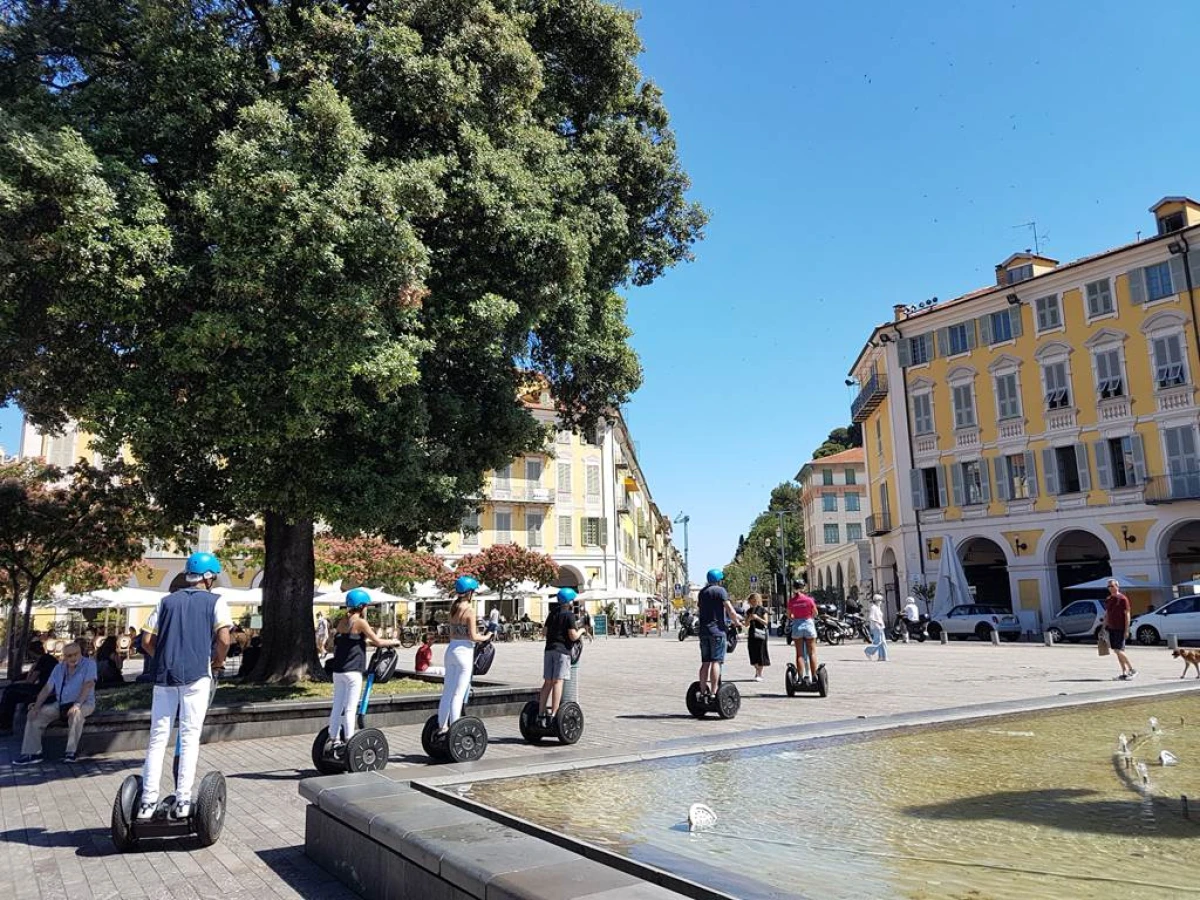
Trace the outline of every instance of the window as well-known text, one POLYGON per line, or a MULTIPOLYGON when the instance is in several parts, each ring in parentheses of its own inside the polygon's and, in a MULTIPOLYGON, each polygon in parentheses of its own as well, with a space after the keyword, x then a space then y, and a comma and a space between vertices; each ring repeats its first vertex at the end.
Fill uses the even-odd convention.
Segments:
POLYGON ((544 515, 540 512, 527 511, 525 516, 527 540, 527 546, 533 548, 542 546, 542 530, 544 522, 544 515))
POLYGON ((1090 473, 1086 449, 1083 444, 1047 448, 1043 450, 1043 468, 1045 476, 1046 492, 1051 495, 1070 494, 1091 491, 1090 473))
POLYGON ((569 497, 572 492, 572 466, 570 462, 566 461, 559 461, 557 464, 557 494, 569 497))
POLYGON ((1008 274, 1008 284, 1015 284, 1033 278, 1033 266, 1030 262, 1019 266, 1015 266, 1007 270, 1008 274))
POLYGON ((1085 292, 1089 319, 1114 312, 1114 306, 1110 280, 1106 278, 1085 284, 1085 292))
POLYGON ((572 431, 568 430, 558 430, 556 436, 556 442, 559 444, 569 445, 571 442, 572 431))
POLYGON ((472 512, 464 516, 461 527, 462 537, 462 544, 465 546, 477 546, 479 543, 479 535, 480 517, 478 512, 472 512))
POLYGON ((822 512, 837 512, 837 499, 836 494, 828 493, 824 493, 822 496, 822 512))
POLYGON ((947 328, 947 338, 949 349, 949 355, 955 355, 965 353, 971 349, 969 335, 969 327, 968 323, 962 323, 950 326, 947 328))
POLYGON ((844 483, 847 485, 854 485, 856 482, 856 474, 854 469, 844 469, 844 483))
POLYGON ((1120 358, 1120 351, 1115 348, 1095 352, 1094 356, 1096 371, 1098 395, 1100 399, 1107 399, 1126 396, 1120 358))
POLYGON ((598 517, 584 517, 582 520, 582 544, 586 547, 595 547, 601 545, 601 519, 598 517))
POLYGON ((822 471, 822 484, 828 486, 834 484, 834 474, 832 469, 824 468, 822 471))
POLYGON ((995 377, 995 386, 998 409, 998 416, 1000 420, 1019 418, 1022 413, 1016 373, 1008 373, 995 377))
POLYGON ((959 429, 974 427, 976 423, 974 407, 973 392, 970 384, 954 386, 953 391, 953 396, 955 420, 955 427, 959 429))
POLYGON ((1001 311, 990 314, 989 321, 991 332, 991 339, 988 343, 992 344, 1013 339, 1012 322, 1008 308, 1001 311))
POLYGON ((846 534, 847 542, 859 541, 863 539, 863 527, 861 523, 848 523, 846 526, 846 534))
POLYGON ((568 515, 560 515, 558 518, 558 526, 557 545, 560 547, 571 547, 573 542, 572 527, 572 517, 568 515))
POLYGON ((1043 366, 1043 373, 1045 384, 1045 397, 1047 408, 1052 410, 1068 407, 1071 401, 1066 366, 1065 362, 1057 362, 1043 366))
POLYGON ((511 464, 496 470, 494 474, 494 487, 498 489, 506 491, 510 489, 511 468, 511 464))
POLYGON ((1152 343, 1155 368, 1155 381, 1158 388, 1167 388, 1187 383, 1187 373, 1184 361, 1181 335, 1177 333, 1154 338, 1152 343))
POLYGON ((495 541, 499 544, 505 544, 512 543, 512 536, 511 532, 512 522, 512 517, 511 512, 498 510, 494 513, 495 523, 495 541))
POLYGON ((1036 496, 1036 485, 1032 453, 1016 453, 997 458, 995 462, 997 490, 1001 500, 1015 500, 1030 499, 1036 496))
POLYGON ((599 465, 589 463, 586 467, 586 493, 589 499, 596 499, 600 497, 601 491, 601 474, 599 465))
POLYGON ((526 459, 525 464, 525 476, 528 487, 539 487, 542 473, 542 461, 538 459, 526 459))
POLYGON ((934 433, 934 426, 931 397, 931 393, 913 394, 912 399, 913 427, 914 433, 920 435, 934 433))
POLYGON ((1170 266, 1168 260, 1160 263, 1145 267, 1144 272, 1147 301, 1152 301, 1172 296, 1175 292, 1172 288, 1172 282, 1170 266))
POLYGON ((1198 457, 1195 430, 1192 425, 1162 429, 1166 456, 1166 467, 1170 480, 1172 498, 1193 498, 1200 497, 1200 457, 1198 457))
POLYGON ((1042 332, 1061 327, 1062 321, 1058 295, 1049 295, 1035 300, 1037 331, 1042 332))
POLYGON ((839 543, 839 526, 836 524, 826 524, 824 527, 824 543, 828 545, 839 543))
POLYGON ((857 493, 849 493, 845 495, 845 510, 848 512, 856 512, 861 511, 861 496, 857 493))
POLYGON ((980 460, 975 460, 970 462, 960 463, 963 491, 963 505, 978 505, 986 502, 984 486, 985 473, 980 460))
POLYGON ((875 431, 877 456, 881 458, 883 454, 882 427, 882 414, 875 419, 875 431))
MULTIPOLYGON (((907 348, 908 361, 906 365, 921 365, 929 362, 933 356, 933 345, 932 334, 926 334, 906 339, 901 342, 901 346, 907 348)), ((902 359, 902 365, 906 364, 902 359)))
POLYGON ((1182 230, 1185 226, 1185 220, 1183 212, 1179 211, 1162 217, 1157 220, 1158 228, 1158 234, 1162 235, 1176 231, 1182 230))
POLYGON ((1144 453, 1140 437, 1136 435, 1097 441, 1093 445, 1098 480, 1101 487, 1107 489, 1117 489, 1144 484, 1146 479, 1144 453))
POLYGON ((928 509, 940 509, 947 505, 946 489, 944 471, 941 466, 932 466, 921 469, 913 469, 911 475, 911 483, 914 507, 919 510, 928 509))

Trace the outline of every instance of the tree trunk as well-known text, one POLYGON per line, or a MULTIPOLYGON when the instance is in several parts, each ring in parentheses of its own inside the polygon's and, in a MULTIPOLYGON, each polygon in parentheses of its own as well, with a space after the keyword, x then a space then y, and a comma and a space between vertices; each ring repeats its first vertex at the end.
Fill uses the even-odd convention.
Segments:
POLYGON ((17 626, 17 617, 19 601, 16 590, 14 590, 8 612, 5 635, 6 636, 7 668, 6 677, 11 682, 19 680, 24 657, 19 651, 20 641, 17 626))
POLYGON ((31 635, 32 608, 37 587, 35 583, 30 585, 23 600, 23 607, 19 628, 16 624, 16 614, 19 602, 15 596, 10 617, 11 630, 9 644, 8 677, 11 682, 22 678, 23 664, 27 656, 31 635))
POLYGON ((262 627, 262 651, 258 663, 250 676, 251 681, 291 683, 311 678, 321 680, 325 677, 316 654, 313 608, 313 590, 315 577, 313 523, 310 519, 290 523, 280 514, 269 512, 265 514, 265 561, 263 582, 262 627))

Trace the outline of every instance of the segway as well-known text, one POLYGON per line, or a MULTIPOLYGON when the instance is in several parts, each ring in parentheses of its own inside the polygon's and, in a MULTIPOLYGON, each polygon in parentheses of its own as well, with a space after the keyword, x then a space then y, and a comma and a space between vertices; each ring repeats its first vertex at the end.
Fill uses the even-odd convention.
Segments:
MULTIPOLYGON (((454 722, 445 734, 438 734, 439 726, 438 715, 434 714, 426 722, 421 733, 421 742, 424 752, 435 762, 451 761, 457 763, 478 761, 487 750, 488 734, 483 721, 477 717, 464 715, 454 722)), ((475 644, 472 676, 486 674, 494 656, 494 639, 485 643, 475 644)), ((471 689, 469 684, 463 708, 470 701, 471 689)))
POLYGON ((394 648, 377 648, 371 657, 366 680, 356 714, 357 730, 347 742, 336 744, 331 741, 328 726, 321 729, 314 741, 311 752, 313 765, 323 776, 349 772, 379 771, 386 766, 389 754, 388 740, 380 729, 365 727, 366 714, 374 685, 386 683, 394 674, 397 664, 397 658, 394 648))
POLYGON ((794 697, 797 692, 806 693, 817 693, 824 699, 828 694, 828 675, 824 664, 819 664, 815 681, 806 684, 802 679, 793 663, 788 663, 785 672, 785 689, 789 697, 794 697))
MULTIPOLYGON (((129 775, 123 780, 113 804, 110 827, 112 841, 119 853, 133 850, 141 838, 167 838, 195 836, 202 847, 211 846, 219 839, 225 819, 227 796, 225 778, 221 772, 214 770, 206 773, 201 780, 195 801, 191 805, 190 815, 184 819, 175 819, 169 815, 176 803, 176 794, 171 794, 159 801, 151 819, 138 821, 136 815, 140 804, 143 784, 141 775, 129 775)), ((178 712, 175 725, 177 732, 172 770, 174 781, 178 784, 179 759, 181 752, 178 712)), ((210 707, 217 688, 217 678, 213 676, 209 701, 210 707)))
POLYGON ((741 702, 740 693, 735 684, 720 684, 715 695, 703 691, 699 681, 695 681, 689 686, 686 697, 686 703, 689 713, 696 718, 704 718, 709 712, 716 712, 721 719, 731 719, 737 716, 741 702))
MULTIPOLYGON (((519 730, 522 737, 528 744, 537 745, 544 739, 554 737, 563 745, 574 745, 583 734, 585 720, 579 703, 572 701, 563 702, 552 719, 547 723, 539 710, 539 701, 531 700, 524 705, 519 716, 519 730)), ((583 649, 581 641, 575 641, 571 648, 571 666, 577 664, 583 649)))

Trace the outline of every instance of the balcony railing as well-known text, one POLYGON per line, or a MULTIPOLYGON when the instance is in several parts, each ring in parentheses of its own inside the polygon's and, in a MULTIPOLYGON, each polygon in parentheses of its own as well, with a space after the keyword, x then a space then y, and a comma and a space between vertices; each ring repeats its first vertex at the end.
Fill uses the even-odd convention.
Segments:
POLYGON ((538 504, 549 504, 553 502, 553 492, 539 483, 512 480, 493 484, 488 494, 489 498, 494 501, 523 502, 538 504))
POLYGON ((879 373, 873 373, 862 385, 861 389, 851 405, 852 421, 856 423, 862 423, 879 406, 887 393, 887 376, 879 373))
POLYGON ((1144 494, 1144 502, 1148 504, 1163 504, 1188 500, 1200 499, 1200 468, 1163 475, 1153 476, 1147 479, 1144 494))
POLYGON ((867 516, 865 522, 866 535, 871 536, 877 536, 889 533, 892 529, 892 525, 890 516, 890 512, 884 512, 867 516))

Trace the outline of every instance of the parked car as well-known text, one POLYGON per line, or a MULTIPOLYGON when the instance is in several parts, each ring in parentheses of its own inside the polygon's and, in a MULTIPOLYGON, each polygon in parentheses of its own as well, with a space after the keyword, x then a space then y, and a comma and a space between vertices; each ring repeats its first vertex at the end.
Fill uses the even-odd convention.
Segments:
POLYGON ((1074 601, 1065 607, 1049 621, 1046 630, 1052 637, 1055 642, 1072 641, 1095 638, 1103 627, 1105 609, 1103 601, 1092 599, 1074 601))
POLYGON ((1003 640, 1016 641, 1020 636, 1020 623, 1016 616, 1001 608, 972 604, 954 606, 947 614, 936 617, 929 623, 929 632, 931 637, 938 639, 943 629, 949 638, 965 640, 972 636, 984 641, 990 641, 992 630, 996 631, 1003 640))
POLYGON ((1189 595, 1167 603, 1153 611, 1133 618, 1130 627, 1130 633, 1140 644, 1149 645, 1157 644, 1173 633, 1181 640, 1200 640, 1200 595, 1189 595))

